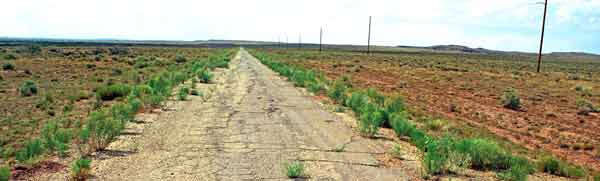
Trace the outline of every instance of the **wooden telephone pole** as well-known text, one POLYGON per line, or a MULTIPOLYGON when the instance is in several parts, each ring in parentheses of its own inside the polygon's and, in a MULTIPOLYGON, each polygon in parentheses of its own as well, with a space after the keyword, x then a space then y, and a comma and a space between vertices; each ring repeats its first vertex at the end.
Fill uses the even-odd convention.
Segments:
POLYGON ((368 39, 367 52, 368 56, 370 53, 370 46, 371 30, 371 16, 369 16, 369 24, 368 35, 368 39))
POLYGON ((544 38, 544 34, 546 18, 547 10, 548 0, 545 0, 544 7, 544 12, 542 26, 541 37, 539 51, 538 58, 537 71, 539 74, 541 67, 542 55, 542 51, 544 38))

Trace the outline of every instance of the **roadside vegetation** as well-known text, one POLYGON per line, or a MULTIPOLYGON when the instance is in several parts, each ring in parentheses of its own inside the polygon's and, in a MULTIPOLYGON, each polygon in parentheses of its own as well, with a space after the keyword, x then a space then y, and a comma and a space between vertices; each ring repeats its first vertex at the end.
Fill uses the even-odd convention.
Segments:
MULTIPOLYGON (((531 154, 515 154, 510 147, 505 146, 492 137, 471 136, 454 132, 447 121, 440 119, 433 119, 427 118, 423 121, 414 121, 419 113, 408 108, 403 97, 398 95, 387 95, 371 88, 354 87, 351 78, 347 76, 340 76, 336 79, 330 81, 324 74, 297 64, 289 63, 278 60, 280 56, 260 51, 251 52, 264 64, 299 87, 304 87, 313 93, 327 95, 332 101, 353 111, 358 120, 358 132, 365 137, 377 137, 379 128, 386 127, 393 129, 397 136, 408 140, 423 152, 422 164, 425 170, 426 176, 454 174, 460 174, 461 170, 468 169, 487 171, 495 171, 499 180, 526 180, 528 175, 538 172, 544 172, 550 174, 572 178, 583 178, 589 173, 585 168, 576 166, 561 160, 551 157, 550 161, 529 157, 531 154), (313 90, 312 85, 320 85, 318 89, 313 90)), ((519 93, 513 88, 508 88, 501 97, 501 105, 507 109, 519 110, 523 108, 519 93)), ((294 59, 304 56, 301 51, 286 58, 294 59)))
MULTIPOLYGON (((5 72, 0 72, 4 80, 0 82, 0 90, 5 90, 22 82, 13 97, 2 95, 2 112, 6 117, 0 119, 0 166, 5 165, 9 168, 18 165, 32 168, 43 160, 55 156, 65 160, 77 157, 71 166, 72 177, 76 180, 82 180, 89 176, 91 160, 88 159, 94 152, 104 150, 122 133, 128 123, 134 121, 136 113, 160 107, 164 101, 169 100, 174 94, 175 99, 184 100, 193 92, 200 94, 197 90, 192 90, 188 87, 179 85, 217 68, 226 68, 233 51, 229 50, 171 49, 124 48, 120 47, 105 49, 90 49, 91 61, 74 55, 65 48, 27 46, 21 49, 13 50, 27 59, 10 60, 20 62, 35 71, 37 62, 30 63, 27 57, 42 57, 59 60, 46 60, 45 66, 52 70, 55 66, 60 67, 64 61, 72 61, 83 72, 74 72, 68 79, 54 78, 52 73, 47 77, 34 76, 24 80, 19 76, 5 72), (35 107, 25 107, 28 102, 35 102, 35 107), (25 105, 18 101, 27 101, 25 105), (38 110, 45 114, 37 114, 38 110), (72 60, 60 60, 66 58, 72 60), (18 120, 28 118, 30 120, 18 120), (98 61, 103 63, 93 63, 98 61)), ((4 91, 0 93, 9 95, 14 93, 4 91)), ((4 173, 0 169, 0 177, 4 173)))
POLYGON ((286 174, 288 178, 299 178, 304 176, 304 164, 298 161, 295 161, 286 165, 286 174))

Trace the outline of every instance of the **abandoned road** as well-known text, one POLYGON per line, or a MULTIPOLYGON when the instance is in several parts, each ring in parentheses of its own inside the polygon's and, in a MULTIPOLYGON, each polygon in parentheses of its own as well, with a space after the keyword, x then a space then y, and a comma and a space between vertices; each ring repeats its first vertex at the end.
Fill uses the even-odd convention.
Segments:
POLYGON ((216 80, 211 84, 198 84, 198 88, 203 92, 204 96, 192 96, 186 101, 169 101, 168 105, 159 113, 144 113, 137 116, 138 122, 129 125, 125 134, 112 144, 107 151, 97 153, 93 162, 92 179, 96 180, 287 180, 285 165, 294 161, 302 162, 305 167, 305 178, 324 180, 407 180, 418 176, 418 163, 407 164, 399 168, 385 168, 377 158, 386 152, 383 145, 390 140, 368 139, 360 137, 352 127, 352 118, 344 113, 334 113, 303 90, 295 87, 262 64, 245 50, 241 49, 230 63, 229 69, 223 69, 216 72, 216 80))

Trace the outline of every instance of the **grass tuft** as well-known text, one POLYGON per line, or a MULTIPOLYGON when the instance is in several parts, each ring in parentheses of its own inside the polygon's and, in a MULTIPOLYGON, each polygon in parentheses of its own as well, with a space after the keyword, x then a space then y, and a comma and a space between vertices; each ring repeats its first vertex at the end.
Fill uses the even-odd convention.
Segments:
POLYGON ((71 177, 75 180, 86 180, 86 179, 90 174, 91 168, 91 164, 92 160, 83 158, 79 158, 73 162, 70 169, 71 173, 71 177))
POLYGON ((295 161, 287 165, 286 166, 286 174, 288 178, 299 178, 303 176, 304 172, 304 166, 301 162, 297 161, 295 161))

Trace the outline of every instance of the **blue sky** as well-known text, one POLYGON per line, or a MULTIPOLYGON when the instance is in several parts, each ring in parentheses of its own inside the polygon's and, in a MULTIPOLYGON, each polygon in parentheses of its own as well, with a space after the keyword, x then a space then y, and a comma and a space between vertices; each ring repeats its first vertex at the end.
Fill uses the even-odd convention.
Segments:
MULTIPOLYGON (((300 33, 303 42, 318 42, 319 28, 324 27, 324 39, 325 43, 348 44, 366 44, 366 37, 368 16, 373 16, 372 43, 380 45, 412 45, 425 46, 441 44, 456 44, 493 49, 536 52, 538 48, 543 9, 543 5, 537 4, 538 0, 348 0, 255 0, 251 1, 221 0, 172 0, 166 1, 144 0, 113 0, 93 1, 71 0, 20 0, 3 2, 3 9, 0 13, 0 36, 18 37, 83 38, 87 39, 102 38, 148 40, 181 40, 232 39, 278 41, 298 42, 300 33)), ((560 51, 582 51, 600 53, 600 0, 550 0, 547 27, 545 52, 560 51)))

